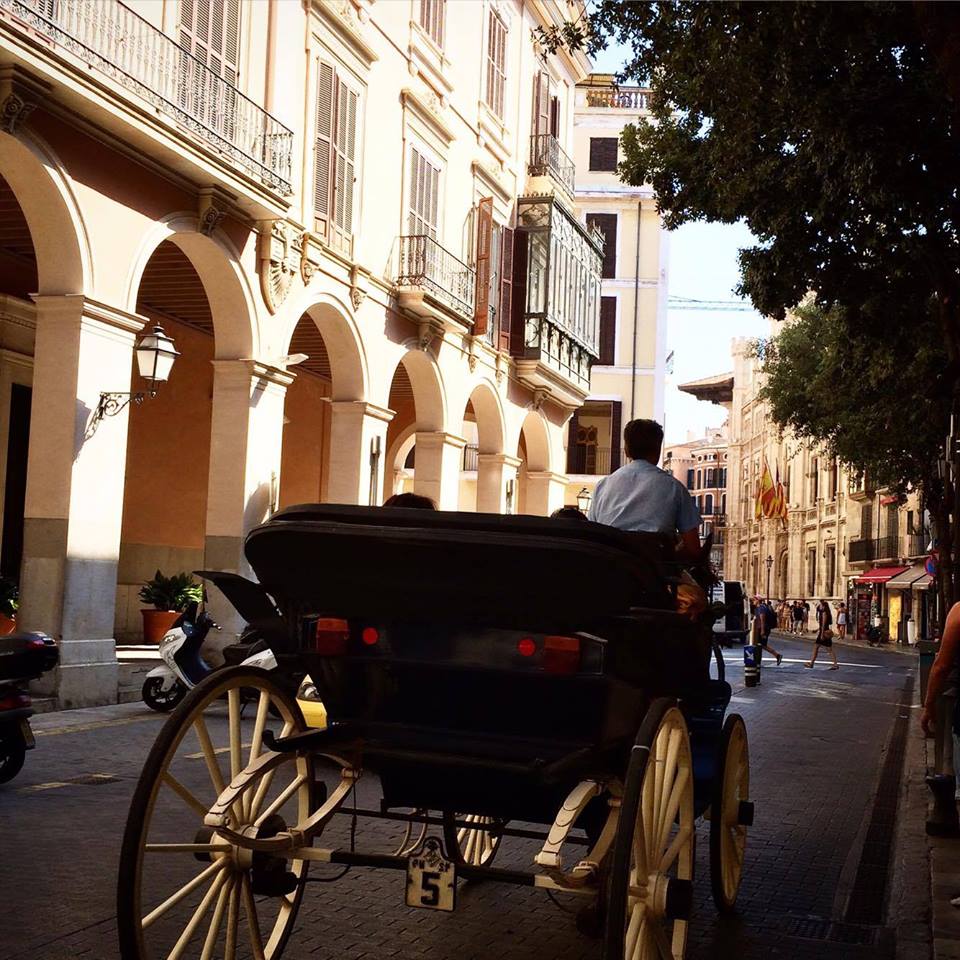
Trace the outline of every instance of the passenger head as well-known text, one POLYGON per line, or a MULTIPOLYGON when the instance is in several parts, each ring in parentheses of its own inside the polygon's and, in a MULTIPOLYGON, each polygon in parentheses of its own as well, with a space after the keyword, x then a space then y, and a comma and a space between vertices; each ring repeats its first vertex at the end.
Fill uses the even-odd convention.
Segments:
POLYGON ((566 505, 556 510, 551 514, 551 518, 560 519, 586 520, 587 519, 583 512, 578 507, 571 505, 566 505))
POLYGON ((383 506, 388 507, 396 507, 435 510, 437 509, 433 500, 425 496, 407 492, 393 495, 384 502, 383 506))
POLYGON ((659 462, 663 439, 663 430, 660 424, 653 420, 641 419, 636 419, 628 422, 624 429, 624 448, 627 456, 632 460, 645 460, 653 464, 659 462))

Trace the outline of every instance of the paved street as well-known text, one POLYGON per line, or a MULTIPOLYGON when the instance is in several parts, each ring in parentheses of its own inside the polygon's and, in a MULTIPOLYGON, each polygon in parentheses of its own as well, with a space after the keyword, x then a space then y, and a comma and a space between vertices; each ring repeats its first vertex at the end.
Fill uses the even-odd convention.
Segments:
MULTIPOLYGON (((721 924, 713 910, 706 867, 706 826, 699 828, 697 902, 688 956, 696 960, 715 957, 853 958, 891 956, 888 942, 868 920, 881 892, 861 848, 883 855, 870 832, 879 823, 879 837, 892 834, 881 818, 895 768, 883 761, 914 660, 882 651, 841 648, 841 671, 803 669, 810 645, 787 640, 783 667, 766 669, 759 689, 743 690, 739 647, 727 651, 736 696, 732 708, 745 716, 751 737, 752 789, 758 820, 750 836, 738 917, 721 924)), ((87 958, 111 960, 117 956, 114 916, 115 871, 127 805, 144 756, 163 720, 138 704, 36 717, 37 746, 20 777, 0 790, 0 887, 4 892, 0 937, 7 960, 87 958)), ((457 912, 451 915, 409 910, 401 905, 403 886, 398 874, 355 869, 335 884, 310 884, 285 958, 335 957, 341 960, 388 957, 449 959, 538 957, 547 960, 597 959, 600 947, 576 933, 572 920, 540 892, 491 884, 469 885, 461 890, 457 912)), ((525 867, 534 848, 521 840, 502 849, 498 865, 525 867)), ((394 825, 381 823, 357 836, 360 848, 371 835, 384 847, 395 846, 400 834, 394 825)), ((330 830, 347 843, 350 820, 340 817, 330 830)), ((376 803, 375 783, 360 794, 361 806, 376 803)))

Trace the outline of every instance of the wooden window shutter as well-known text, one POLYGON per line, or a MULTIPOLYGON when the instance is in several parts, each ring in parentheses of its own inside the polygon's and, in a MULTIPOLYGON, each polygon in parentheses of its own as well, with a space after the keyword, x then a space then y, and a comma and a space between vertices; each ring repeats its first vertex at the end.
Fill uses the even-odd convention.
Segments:
POLYGON ((600 354, 598 364, 610 366, 615 365, 616 315, 617 297, 602 296, 600 306, 600 354))
POLYGON ((348 234, 352 233, 353 221, 357 112, 359 95, 337 76, 335 85, 336 119, 333 129, 333 142, 335 161, 334 194, 335 200, 333 210, 334 221, 341 230, 348 234))
POLYGON ((474 327, 473 331, 475 335, 483 335, 487 332, 490 302, 490 277, 491 265, 490 261, 492 241, 493 221, 493 197, 487 197, 479 200, 477 215, 477 252, 476 261, 474 327))
POLYGON ((534 87, 533 134, 538 135, 550 133, 551 106, 550 101, 550 76, 544 71, 539 71, 535 79, 534 87))
POLYGON ((582 472, 578 467, 577 460, 577 442, 579 426, 579 417, 578 412, 574 412, 569 422, 568 436, 567 441, 567 465, 566 469, 568 474, 574 474, 582 472))
POLYGON ((511 353, 515 356, 523 356, 525 352, 525 327, 527 288, 528 233, 514 230, 513 275, 509 340, 511 353))
POLYGON ((505 226, 502 230, 501 253, 500 288, 499 331, 499 350, 510 350, 511 323, 513 290, 514 247, 514 230, 505 226))
POLYGON ((179 45, 206 65, 215 73, 235 85, 238 79, 240 0, 181 0, 178 33, 179 45))
POLYGON ((589 157, 589 171, 615 172, 617 167, 618 145, 618 138, 590 138, 589 157))
POLYGON ((613 401, 611 404, 611 441, 610 470, 611 474, 621 466, 622 418, 622 405, 621 401, 613 401))
POLYGON ((618 218, 617 214, 596 213, 587 215, 586 220, 588 228, 595 226, 600 230, 604 237, 604 243, 603 258, 601 274, 602 278, 614 278, 616 274, 616 263, 617 255, 616 242, 617 222, 618 218))
POLYGON ((318 234, 327 237, 330 212, 331 190, 331 168, 333 164, 333 102, 335 78, 332 66, 322 61, 319 65, 316 116, 316 134, 314 166, 314 204, 315 228, 318 234))

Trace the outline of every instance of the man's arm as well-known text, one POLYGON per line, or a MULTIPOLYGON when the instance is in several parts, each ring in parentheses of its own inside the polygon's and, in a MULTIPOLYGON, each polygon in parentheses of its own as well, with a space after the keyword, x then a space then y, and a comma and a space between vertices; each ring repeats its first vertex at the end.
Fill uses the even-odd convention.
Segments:
POLYGON ((701 546, 698 529, 694 528, 681 534, 681 545, 678 551, 678 557, 683 560, 687 560, 692 562, 700 559, 701 546))
POLYGON ((599 503, 601 497, 604 484, 606 477, 598 481, 593 493, 588 510, 587 519, 596 522, 603 522, 600 518, 599 503))
POLYGON ((699 530, 701 519, 699 510, 692 497, 687 490, 680 482, 676 481, 678 492, 678 511, 676 521, 676 527, 681 538, 682 544, 678 554, 682 560, 696 561, 700 559, 701 547, 699 536, 699 530))
POLYGON ((950 673, 957 660, 958 651, 960 651, 960 603, 955 603, 948 614, 940 647, 928 678, 927 689, 924 706, 920 716, 920 723, 925 734, 930 735, 935 725, 936 701, 942 693, 950 673))

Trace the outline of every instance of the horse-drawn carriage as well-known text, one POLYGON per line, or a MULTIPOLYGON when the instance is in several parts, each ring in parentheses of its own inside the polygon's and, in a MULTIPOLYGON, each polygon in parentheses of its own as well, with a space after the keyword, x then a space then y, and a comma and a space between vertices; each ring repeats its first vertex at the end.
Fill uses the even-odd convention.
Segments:
POLYGON ((280 957, 294 924, 312 863, 399 871, 397 896, 413 907, 453 910, 459 880, 497 881, 581 897, 580 929, 602 938, 604 958, 682 958, 693 897, 695 820, 709 817, 711 890, 719 910, 732 909, 740 882, 747 826, 752 822, 746 730, 739 716, 724 716, 731 695, 717 656, 718 679, 710 679, 711 632, 674 611, 679 569, 665 540, 575 521, 392 509, 310 505, 287 508, 250 533, 244 549, 253 571, 283 616, 270 630, 279 667, 272 673, 238 666, 219 671, 194 688, 168 720, 148 757, 133 799, 123 843, 118 890, 118 922, 123 959, 280 957), (403 841, 392 849, 364 849, 355 824, 366 816, 407 826, 403 841), (293 692, 306 672, 322 698, 330 720, 324 729, 307 728, 293 692), (496 866, 495 857, 514 838, 539 846, 527 869, 496 866), (355 792, 362 776, 375 775, 382 798, 378 809, 358 809, 355 792), (350 842, 324 847, 325 830, 340 814, 351 818, 350 842))

